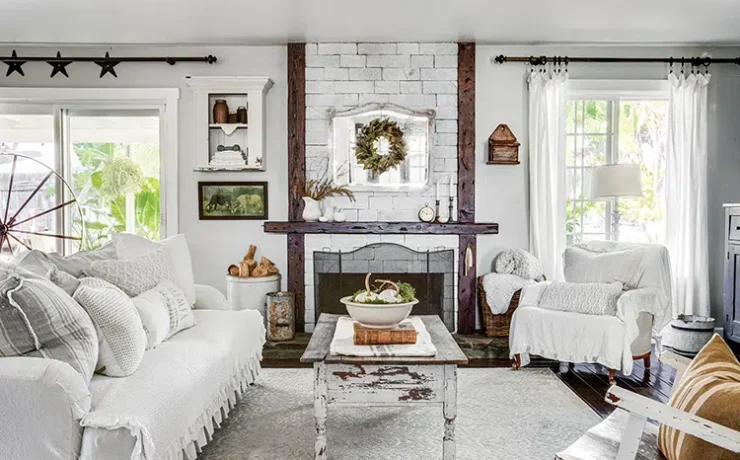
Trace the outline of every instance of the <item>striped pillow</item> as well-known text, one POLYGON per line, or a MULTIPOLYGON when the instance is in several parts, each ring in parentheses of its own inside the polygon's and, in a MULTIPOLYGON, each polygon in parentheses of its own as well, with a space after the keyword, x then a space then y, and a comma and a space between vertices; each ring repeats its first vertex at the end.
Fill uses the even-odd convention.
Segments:
POLYGON ((7 267, 0 267, 0 357, 26 356, 60 360, 69 364, 82 375, 86 382, 90 382, 98 357, 98 340, 92 321, 82 307, 65 292, 47 279, 28 273, 21 269, 14 270, 7 267))
MULTIPOLYGON (((719 335, 715 334, 708 344, 696 356, 675 389, 670 401, 670 406, 706 419, 735 430, 740 430, 740 365, 731 350, 719 335)), ((658 441, 660 450, 669 460, 692 460, 696 459, 737 460, 739 455, 668 426, 662 424, 659 429, 658 441)))

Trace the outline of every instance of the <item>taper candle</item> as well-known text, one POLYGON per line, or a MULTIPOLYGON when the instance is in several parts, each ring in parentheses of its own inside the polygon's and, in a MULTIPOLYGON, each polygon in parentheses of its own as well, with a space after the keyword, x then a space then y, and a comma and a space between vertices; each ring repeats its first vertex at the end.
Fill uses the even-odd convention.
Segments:
POLYGON ((440 198, 440 184, 438 180, 436 183, 436 200, 439 200, 440 198))
POLYGON ((449 189, 449 196, 452 197, 453 195, 453 177, 451 174, 450 178, 449 189))

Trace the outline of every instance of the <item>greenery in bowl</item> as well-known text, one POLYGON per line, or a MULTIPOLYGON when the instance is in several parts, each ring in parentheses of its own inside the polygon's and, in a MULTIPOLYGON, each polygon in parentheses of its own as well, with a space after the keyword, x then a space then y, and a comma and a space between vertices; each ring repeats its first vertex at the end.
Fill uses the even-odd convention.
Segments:
POLYGON ((400 281, 394 282, 387 280, 377 279, 373 282, 378 286, 371 289, 370 282, 371 272, 366 277, 365 289, 358 290, 351 298, 352 302, 356 303, 374 305, 387 305, 407 303, 415 301, 415 288, 408 283, 400 281), (383 289, 389 285, 395 292, 395 297, 401 300, 396 301, 391 301, 386 298, 377 297, 390 289, 383 289), (365 293, 365 298, 360 298, 365 293), (370 296, 374 298, 366 298, 370 296))

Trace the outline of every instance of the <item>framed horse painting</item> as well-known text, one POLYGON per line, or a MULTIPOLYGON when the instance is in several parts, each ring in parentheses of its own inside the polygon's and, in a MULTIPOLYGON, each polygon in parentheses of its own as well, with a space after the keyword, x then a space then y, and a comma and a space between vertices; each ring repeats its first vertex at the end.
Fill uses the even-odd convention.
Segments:
POLYGON ((199 216, 200 220, 268 220, 268 187, 267 182, 198 182, 199 216))

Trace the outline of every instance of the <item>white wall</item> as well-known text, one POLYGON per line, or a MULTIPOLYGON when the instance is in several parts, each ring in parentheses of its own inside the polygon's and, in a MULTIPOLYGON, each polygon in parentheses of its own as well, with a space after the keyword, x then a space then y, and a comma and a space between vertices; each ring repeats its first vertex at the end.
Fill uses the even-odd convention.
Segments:
MULTIPOLYGON (((20 55, 50 56, 60 50, 65 56, 103 56, 107 50, 114 56, 203 56, 212 54, 218 57, 218 63, 210 66, 202 63, 182 63, 172 66, 163 63, 141 64, 122 64, 116 67, 119 78, 106 77, 99 79, 100 68, 96 65, 76 63, 69 66, 70 79, 59 75, 52 79, 48 78, 52 67, 44 63, 24 64, 25 78, 15 74, 9 77, 0 76, 0 87, 171 87, 180 89, 179 112, 179 162, 178 166, 179 212, 179 231, 186 235, 191 251, 196 282, 209 284, 225 291, 225 275, 228 265, 240 261, 251 243, 259 247, 258 255, 263 255, 273 260, 285 276, 287 272, 286 236, 282 235, 265 234, 262 230, 263 221, 200 221, 198 217, 197 196, 197 181, 253 180, 269 182, 269 219, 287 221, 287 48, 283 46, 257 47, 250 46, 228 47, 205 46, 201 47, 120 46, 112 47, 90 47, 15 47, 20 55), (192 130, 193 117, 192 92, 183 80, 186 75, 237 76, 268 76, 276 83, 266 97, 266 172, 230 173, 201 173, 192 171, 198 154, 193 147, 192 130)), ((12 48, 0 45, 0 55, 9 55, 12 48)))
MULTIPOLYGON (((526 81, 527 67, 522 63, 492 64, 491 59, 500 54, 512 56, 549 55, 590 56, 635 56, 639 57, 696 56, 707 50, 713 57, 737 57, 740 53, 739 48, 702 49, 628 46, 624 47, 486 46, 478 45, 476 55, 476 203, 476 221, 497 221, 500 225, 500 235, 478 237, 478 266, 481 273, 489 272, 494 257, 503 248, 511 247, 528 248, 528 194, 527 115, 528 97, 526 81), (520 152, 521 166, 486 165, 488 137, 499 123, 507 123, 521 143, 520 152)), ((740 201, 740 145, 738 132, 740 116, 740 67, 729 65, 711 67, 712 78, 709 91, 709 185, 708 196, 710 283, 712 299, 712 310, 719 321, 722 317, 722 286, 724 257, 723 212, 721 204, 727 201, 740 201)), ((666 75, 666 66, 659 64, 570 64, 569 71, 570 79, 663 79, 666 75)))

